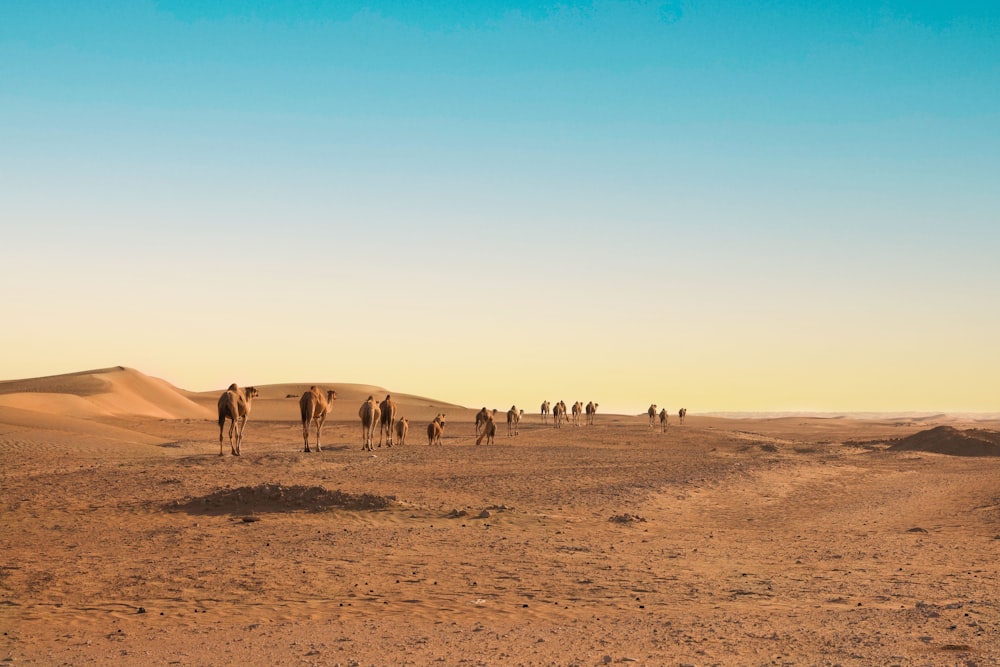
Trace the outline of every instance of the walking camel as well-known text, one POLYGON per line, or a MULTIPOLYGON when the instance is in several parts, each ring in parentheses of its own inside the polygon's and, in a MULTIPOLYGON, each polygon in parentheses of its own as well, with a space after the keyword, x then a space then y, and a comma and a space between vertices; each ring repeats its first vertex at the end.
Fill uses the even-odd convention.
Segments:
MULTIPOLYGON (((445 414, 438 414, 432 422, 427 426, 428 445, 441 445, 441 439, 445 423, 445 414)), ((490 418, 492 421, 492 416, 490 418)))
POLYGON ((681 425, 683 425, 685 417, 686 417, 687 409, 685 408, 680 408, 678 412, 679 421, 681 425))
POLYGON ((507 411, 507 437, 514 437, 518 435, 519 431, 518 427, 521 415, 516 406, 512 406, 510 410, 507 411))
POLYGON ((495 420, 492 414, 488 414, 483 426, 482 431, 477 437, 475 445, 480 445, 484 438, 487 445, 495 444, 496 425, 495 420))
POLYGON ((580 426, 580 417, 583 411, 583 406, 582 402, 578 401, 573 404, 572 409, 572 422, 574 426, 580 426))
POLYGON ((391 396, 387 394, 386 398, 379 405, 380 410, 379 443, 379 447, 382 447, 383 431, 387 437, 387 447, 393 447, 393 433, 397 412, 397 405, 391 398, 391 396))
POLYGON ((552 409, 552 416, 555 428, 561 428, 563 420, 566 420, 566 406, 563 400, 559 400, 552 409))
POLYGON ((408 421, 405 417, 398 420, 395 425, 396 441, 401 446, 405 445, 405 438, 408 432, 408 421))
POLYGON ((586 421, 587 425, 594 425, 594 420, 596 413, 598 404, 592 401, 587 403, 586 410, 586 421))
POLYGON ((376 426, 380 420, 380 408, 371 394, 366 401, 362 403, 359 409, 359 416, 361 421, 363 440, 363 450, 374 451, 374 435, 376 426))
POLYGON ((309 438, 309 424, 315 424, 316 436, 316 452, 322 451, 320 442, 321 430, 325 420, 332 410, 333 404, 337 397, 336 391, 330 390, 324 392, 314 385, 302 395, 299 402, 304 442, 304 452, 310 453, 309 438))
POLYGON ((543 424, 547 424, 551 405, 549 401, 543 401, 540 408, 542 421, 543 424))
POLYGON ((665 407, 659 412, 659 419, 661 428, 661 432, 665 432, 668 430, 668 426, 669 416, 665 407))
POLYGON ((229 436, 232 455, 241 456, 241 445, 253 398, 259 395, 258 390, 252 386, 242 390, 234 383, 221 395, 218 401, 218 419, 220 431, 219 439, 220 445, 220 456, 223 456, 223 430, 226 419, 231 421, 229 436))
POLYGON ((657 415, 656 408, 658 407, 654 404, 651 404, 648 409, 647 412, 649 419, 649 424, 650 428, 654 428, 654 422, 657 415))
POLYGON ((484 405, 475 417, 475 433, 477 437, 480 433, 481 429, 484 425, 490 416, 490 412, 484 405))

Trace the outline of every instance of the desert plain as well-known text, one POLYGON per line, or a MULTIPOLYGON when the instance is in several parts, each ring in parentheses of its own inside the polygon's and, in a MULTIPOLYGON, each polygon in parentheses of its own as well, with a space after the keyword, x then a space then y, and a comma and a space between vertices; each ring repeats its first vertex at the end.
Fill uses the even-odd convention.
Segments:
POLYGON ((984 415, 726 418, 692 413, 679 425, 674 404, 668 430, 651 427, 641 404, 632 415, 597 414, 594 425, 544 425, 537 409, 542 400, 601 401, 599 396, 511 396, 525 414, 516 436, 508 436, 501 410, 495 445, 475 445, 474 407, 392 392, 410 427, 406 443, 363 452, 358 407, 369 394, 384 399, 386 388, 319 382, 258 387, 239 457, 219 452, 218 391, 193 393, 132 369, 118 367, 0 384, 0 663, 16 665, 731 665, 998 665, 1000 653, 1000 420, 984 415), (339 393, 324 430, 322 452, 304 453, 297 399, 312 383, 339 393), (427 446, 426 425, 439 412, 447 417, 441 446, 427 446))

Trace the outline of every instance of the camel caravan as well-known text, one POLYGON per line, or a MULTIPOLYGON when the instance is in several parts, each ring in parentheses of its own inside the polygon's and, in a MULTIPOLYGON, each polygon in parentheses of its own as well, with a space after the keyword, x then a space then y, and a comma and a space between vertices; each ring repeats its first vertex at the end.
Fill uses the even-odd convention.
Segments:
MULTIPOLYGON (((381 402, 371 395, 359 406, 358 415, 362 429, 362 451, 375 451, 375 430, 378 429, 378 447, 404 446, 409 428, 409 420, 399 414, 398 406, 389 393, 381 402)), ((219 456, 223 455, 225 421, 230 420, 229 439, 232 456, 240 456, 242 443, 253 400, 260 395, 259 390, 252 386, 241 389, 234 383, 218 398, 219 456)), ((325 390, 313 385, 299 399, 304 453, 322 452, 321 440, 323 425, 332 412, 338 393, 333 390, 325 390), (309 441, 314 431, 314 449, 309 441)), ((561 430, 564 421, 578 427, 582 425, 593 426, 599 403, 576 401, 569 410, 565 401, 552 402, 545 400, 540 405, 541 425, 549 425, 561 430)), ((474 416, 475 444, 495 444, 497 410, 483 407, 474 416)), ((441 445, 446 421, 446 415, 440 412, 427 426, 428 446, 441 445)), ((506 412, 507 429, 506 436, 511 439, 519 436, 521 423, 524 419, 525 411, 513 405, 506 412)), ((667 432, 669 424, 669 415, 665 407, 657 412, 657 404, 651 404, 647 411, 650 429, 654 428, 658 422, 661 432, 667 432)), ((687 412, 687 408, 680 408, 677 413, 679 423, 683 425, 687 412)), ((285 397, 294 398, 294 394, 285 397)))
MULTIPOLYGON (((662 408, 657 415, 657 405, 653 404, 648 407, 647 413, 649 418, 649 428, 654 429, 658 418, 660 432, 667 432, 669 425, 669 414, 666 408, 662 408)), ((683 425, 687 412, 687 408, 680 408, 677 413, 680 425, 683 425)))

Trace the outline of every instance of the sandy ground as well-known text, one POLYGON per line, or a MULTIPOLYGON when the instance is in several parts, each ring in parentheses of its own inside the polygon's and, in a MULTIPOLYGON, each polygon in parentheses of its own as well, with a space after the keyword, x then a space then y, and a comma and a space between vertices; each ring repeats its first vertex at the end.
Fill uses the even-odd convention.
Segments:
POLYGON ((240 458, 218 454, 218 428, 211 416, 217 394, 188 394, 130 370, 94 376, 0 385, 0 657, 4 664, 81 665, 607 665, 998 665, 1000 656, 1000 458, 889 450, 889 442, 941 423, 996 430, 1000 423, 963 423, 947 417, 924 420, 777 419, 743 420, 690 416, 664 433, 650 428, 645 417, 599 415, 594 426, 552 428, 531 411, 513 438, 501 424, 495 446, 474 446, 473 411, 417 397, 401 397, 401 412, 412 421, 407 445, 362 452, 357 407, 368 388, 345 386, 324 433, 324 452, 303 454, 296 398, 303 386, 266 387, 252 414, 240 458), (425 425, 438 411, 449 414, 442 447, 427 446, 425 425))

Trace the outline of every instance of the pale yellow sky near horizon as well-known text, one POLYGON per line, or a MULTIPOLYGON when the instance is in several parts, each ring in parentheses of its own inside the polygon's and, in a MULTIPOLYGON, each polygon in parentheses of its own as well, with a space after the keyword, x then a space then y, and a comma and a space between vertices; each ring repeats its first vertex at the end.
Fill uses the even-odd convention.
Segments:
POLYGON ((50 273, 32 275, 39 249, 12 255, 0 267, 5 294, 0 342, 0 379, 19 379, 125 364, 189 390, 208 390, 229 385, 326 381, 371 384, 469 406, 505 407, 551 400, 595 400, 611 412, 642 412, 650 403, 693 411, 935 411, 990 412, 1000 411, 1000 355, 995 344, 1000 315, 990 302, 989 265, 978 263, 965 270, 906 270, 914 259, 886 257, 875 270, 860 263, 848 272, 844 255, 831 257, 812 251, 717 242, 711 252, 701 248, 696 263, 678 247, 670 254, 606 232, 601 250, 571 243, 554 251, 448 238, 447 256, 434 256, 427 243, 397 255, 385 266, 368 255, 355 259, 341 246, 308 248, 309 263, 263 232, 228 249, 171 237, 148 248, 90 243, 82 253, 72 244, 52 249, 50 273))
POLYGON ((268 328, 265 321, 243 325, 241 337, 215 336, 210 325, 178 338, 167 318, 137 326, 122 322, 76 329, 78 347, 58 345, 66 333, 37 331, 32 344, 57 343, 40 363, 38 356, 26 354, 3 363, 6 380, 125 365, 192 391, 214 390, 234 381, 242 385, 300 382, 345 382, 375 385, 472 407, 506 408, 513 403, 531 412, 541 400, 597 401, 605 412, 639 413, 652 402, 674 411, 682 405, 692 411, 908 411, 997 412, 994 380, 983 381, 989 364, 976 356, 974 345, 947 355, 924 354, 925 338, 901 336, 894 350, 863 354, 863 334, 802 338, 774 335, 767 327, 745 323, 740 335, 722 335, 728 316, 715 318, 707 328, 716 334, 699 337, 693 328, 673 349, 658 344, 653 330, 629 336, 628 341, 602 345, 600 332, 569 339, 562 343, 532 345, 528 332, 504 332, 505 347, 497 336, 477 336, 473 327, 408 336, 403 343, 386 333, 347 338, 335 335, 289 333, 282 327, 268 328), (227 340, 224 351, 212 352, 213 340, 227 340))

